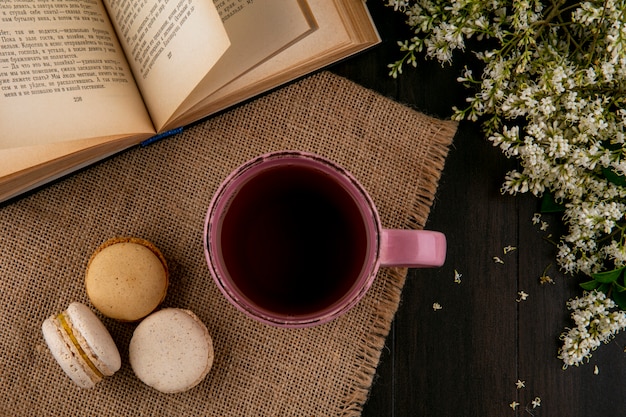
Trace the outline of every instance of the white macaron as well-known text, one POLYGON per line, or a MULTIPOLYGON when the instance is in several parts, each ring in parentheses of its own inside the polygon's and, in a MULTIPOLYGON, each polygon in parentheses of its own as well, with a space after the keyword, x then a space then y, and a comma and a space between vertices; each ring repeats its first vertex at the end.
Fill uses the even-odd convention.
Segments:
POLYGON ((42 325, 43 336, 53 356, 67 375, 81 388, 92 388, 104 378, 112 375, 121 368, 121 360, 119 352, 109 332, 97 316, 84 304, 74 302, 63 312, 53 315, 45 320, 42 325))
POLYGON ((191 311, 177 308, 165 308, 146 317, 136 328, 131 339, 129 347, 129 360, 132 368, 137 377, 146 384, 161 392, 168 393, 182 392, 193 388, 203 380, 212 367, 214 356, 212 340, 206 327, 198 317, 191 311))

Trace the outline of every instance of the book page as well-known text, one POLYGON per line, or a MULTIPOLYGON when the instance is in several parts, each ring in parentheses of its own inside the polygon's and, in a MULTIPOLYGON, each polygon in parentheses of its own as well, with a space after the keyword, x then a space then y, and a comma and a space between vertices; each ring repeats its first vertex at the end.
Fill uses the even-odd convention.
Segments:
POLYGON ((146 110, 103 5, 97 0, 65 0, 61 1, 3 0, 0 4, 0 124, 0 149, 30 146, 97 137, 154 131, 146 110))
POLYGON ((357 52, 380 42, 380 38, 373 23, 363 0, 308 0, 309 5, 319 25, 318 29, 295 44, 282 51, 225 86, 198 104, 188 115, 188 121, 200 118, 262 93, 270 89, 316 70, 346 56, 357 52))
POLYGON ((159 127, 174 111, 213 66, 231 44, 214 4, 209 0, 104 0, 142 94, 155 126, 159 127))
POLYGON ((61 177, 69 173, 105 158, 137 143, 135 137, 119 138, 104 138, 66 142, 60 142, 54 145, 47 145, 24 148, 5 149, 0 151, 0 158, 3 162, 0 166, 0 202, 9 198, 61 177), (29 156, 27 161, 23 161, 24 157, 23 150, 27 150, 29 156))
POLYGON ((214 0, 216 6, 232 44, 230 48, 211 70, 178 110, 174 117, 183 115, 189 108, 208 97, 217 90, 268 59, 317 30, 317 24, 306 0, 277 1, 273 0, 214 0))

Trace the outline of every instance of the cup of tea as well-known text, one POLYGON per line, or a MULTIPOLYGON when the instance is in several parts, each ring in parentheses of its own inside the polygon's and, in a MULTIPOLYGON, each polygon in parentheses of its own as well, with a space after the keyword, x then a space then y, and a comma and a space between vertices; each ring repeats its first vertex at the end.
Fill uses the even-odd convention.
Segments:
POLYGON ((222 293, 233 305, 253 319, 279 327, 308 327, 328 322, 350 310, 369 289, 380 267, 396 266, 409 267, 439 267, 445 262, 446 240, 443 234, 437 231, 384 229, 373 201, 362 185, 345 169, 330 160, 314 154, 297 151, 280 151, 255 157, 232 172, 219 187, 208 208, 204 226, 204 251, 211 275, 222 293))

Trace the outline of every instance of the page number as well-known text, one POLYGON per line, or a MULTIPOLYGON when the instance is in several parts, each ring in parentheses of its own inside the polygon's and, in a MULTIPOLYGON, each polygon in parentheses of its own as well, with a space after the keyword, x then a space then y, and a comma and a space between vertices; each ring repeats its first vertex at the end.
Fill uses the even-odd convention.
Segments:
POLYGON ((82 102, 83 100, 82 96, 75 96, 74 98, 73 96, 73 100, 76 104, 76 102, 82 102))

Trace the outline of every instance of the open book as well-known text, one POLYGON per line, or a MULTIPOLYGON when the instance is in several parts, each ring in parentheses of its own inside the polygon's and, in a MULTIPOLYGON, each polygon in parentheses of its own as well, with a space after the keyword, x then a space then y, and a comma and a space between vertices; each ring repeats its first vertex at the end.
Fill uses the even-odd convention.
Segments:
POLYGON ((0 6, 0 202, 146 140, 166 134, 378 43, 380 39, 363 0, 58 0, 54 1, 2 0, 0 6))

